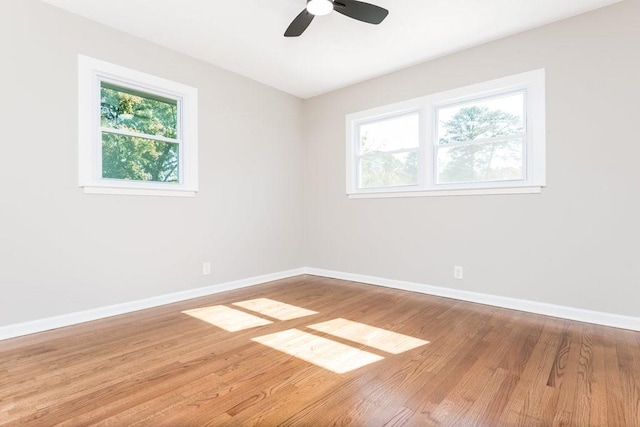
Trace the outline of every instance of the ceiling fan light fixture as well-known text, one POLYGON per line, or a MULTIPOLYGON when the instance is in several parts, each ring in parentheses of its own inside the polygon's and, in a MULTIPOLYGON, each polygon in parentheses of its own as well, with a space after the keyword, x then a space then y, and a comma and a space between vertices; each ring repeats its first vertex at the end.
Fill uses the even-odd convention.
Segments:
POLYGON ((333 5, 332 1, 328 0, 309 0, 306 7, 308 12, 313 15, 318 16, 329 14, 333 9, 333 5))
POLYGON ((325 15, 334 10, 339 13, 350 18, 363 22, 376 25, 381 23, 385 19, 388 14, 388 10, 375 5, 358 0, 306 0, 306 6, 291 23, 283 35, 286 37, 298 37, 305 31, 317 15, 325 15))

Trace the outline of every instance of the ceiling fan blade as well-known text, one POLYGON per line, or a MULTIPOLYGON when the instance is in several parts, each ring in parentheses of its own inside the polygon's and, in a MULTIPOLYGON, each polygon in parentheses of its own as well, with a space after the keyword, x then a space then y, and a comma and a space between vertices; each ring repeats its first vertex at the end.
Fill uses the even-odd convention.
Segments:
POLYGON ((334 10, 344 15, 357 20, 372 24, 379 24, 385 19, 389 12, 385 9, 375 5, 355 0, 334 0, 334 10))
POLYGON ((306 29, 312 21, 314 19, 314 15, 308 12, 306 8, 291 22, 291 23, 285 32, 284 37, 297 37, 301 35, 306 29))

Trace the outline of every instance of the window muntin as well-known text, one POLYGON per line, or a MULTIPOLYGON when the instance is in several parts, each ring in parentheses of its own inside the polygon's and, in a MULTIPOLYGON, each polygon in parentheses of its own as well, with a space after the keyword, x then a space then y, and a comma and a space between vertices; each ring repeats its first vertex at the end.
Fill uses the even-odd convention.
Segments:
MULTIPOLYGON (((347 194, 351 197, 395 197, 472 194, 538 193, 545 184, 545 113, 544 70, 540 69, 407 101, 347 115, 347 194), (360 129, 365 124, 404 115, 408 110, 417 116, 419 124, 412 131, 418 130, 419 148, 412 148, 417 156, 416 177, 399 183, 393 180, 371 180, 368 185, 363 185, 360 149, 361 144, 360 129)), ((389 156, 396 153, 386 151, 384 155, 389 156)))
POLYGON ((197 171, 197 89, 185 85, 91 58, 79 55, 79 166, 80 186, 88 193, 176 196, 194 196, 198 186, 197 171))
POLYGON ((372 188, 409 186, 418 184, 418 159, 420 148, 420 113, 416 111, 365 122, 359 123, 357 132, 358 138, 358 188, 372 188))

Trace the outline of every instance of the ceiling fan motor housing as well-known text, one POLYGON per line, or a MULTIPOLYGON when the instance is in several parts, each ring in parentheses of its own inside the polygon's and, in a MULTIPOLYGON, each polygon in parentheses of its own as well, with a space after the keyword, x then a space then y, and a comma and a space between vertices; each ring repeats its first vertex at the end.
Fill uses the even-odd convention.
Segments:
POLYGON ((307 0, 307 11, 312 14, 316 16, 320 16, 328 14, 333 10, 333 2, 329 0, 307 0))

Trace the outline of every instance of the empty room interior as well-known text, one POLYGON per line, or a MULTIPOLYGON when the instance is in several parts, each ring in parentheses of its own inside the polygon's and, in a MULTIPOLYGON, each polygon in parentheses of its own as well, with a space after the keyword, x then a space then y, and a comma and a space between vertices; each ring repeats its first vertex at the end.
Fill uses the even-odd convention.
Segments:
POLYGON ((0 0, 2 166, 0 175, 0 426, 248 426, 425 426, 640 426, 640 166, 640 0, 458 0, 286 0, 227 2, 196 0, 0 0))

